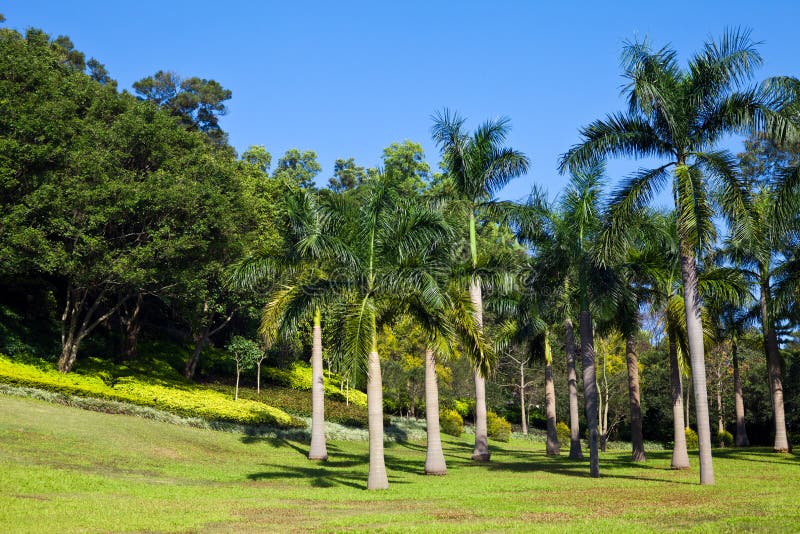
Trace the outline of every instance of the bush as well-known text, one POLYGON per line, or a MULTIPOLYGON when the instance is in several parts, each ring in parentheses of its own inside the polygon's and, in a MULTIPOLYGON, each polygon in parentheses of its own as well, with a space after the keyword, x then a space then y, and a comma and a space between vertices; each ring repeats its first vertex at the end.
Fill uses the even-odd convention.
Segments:
POLYGON ((567 424, 562 421, 557 423, 556 428, 557 438, 561 446, 565 446, 565 444, 569 444, 571 441, 571 431, 567 424))
POLYGON ((474 413, 475 401, 471 399, 464 400, 456 399, 453 402, 453 408, 462 418, 468 418, 474 413))
POLYGON ((487 429, 488 437, 503 442, 508 442, 511 435, 511 426, 509 422, 495 413, 490 411, 487 414, 487 429))
POLYGON ((461 436, 464 430, 464 425, 462 416, 460 415, 458 411, 450 409, 445 409, 440 412, 440 428, 443 433, 457 437, 461 436))
POLYGON ((698 435, 694 430, 690 428, 686 428, 685 431, 687 449, 698 449, 698 435))
POLYGON ((729 447, 733 446, 733 435, 729 432, 725 430, 717 431, 717 443, 722 447, 729 447))
MULTIPOLYGON (((311 366, 303 362, 295 362, 285 369, 270 367, 262 367, 262 372, 270 383, 302 391, 310 391, 312 387, 312 371, 311 366)), ((335 375, 331 375, 325 372, 325 396, 362 407, 367 407, 366 394, 358 389, 351 388, 341 391, 341 378, 335 375)))
POLYGON ((75 373, 61 374, 50 364, 43 363, 39 366, 17 363, 0 354, 0 382, 41 389, 64 394, 120 401, 155 408, 186 417, 199 417, 207 420, 229 422, 247 425, 273 425, 282 428, 304 428, 305 423, 276 408, 259 402, 247 400, 233 401, 230 396, 215 390, 185 383, 131 376, 116 377, 106 372, 101 372, 99 376, 87 376, 75 373))

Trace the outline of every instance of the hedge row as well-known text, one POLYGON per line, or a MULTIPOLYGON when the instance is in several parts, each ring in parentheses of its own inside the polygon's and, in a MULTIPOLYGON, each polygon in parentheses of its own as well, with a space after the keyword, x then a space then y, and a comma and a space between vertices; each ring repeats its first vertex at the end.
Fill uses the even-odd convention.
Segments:
POLYGON ((0 353, 0 382, 46 390, 65 394, 114 400, 152 407, 187 417, 198 417, 212 421, 222 421, 248 425, 270 425, 282 428, 299 428, 305 426, 304 422, 275 407, 251 400, 233 401, 230 397, 218 391, 188 384, 170 383, 161 380, 157 383, 152 383, 140 378, 128 376, 106 381, 100 376, 88 376, 75 373, 63 374, 48 364, 32 365, 14 361, 0 353))
MULTIPOLYGON (((312 387, 312 370, 309 364, 296 362, 286 369, 281 369, 270 367, 264 367, 263 372, 268 381, 275 384, 302 391, 310 391, 312 387)), ((367 397, 365 393, 359 390, 351 388, 342 390, 341 378, 325 372, 325 397, 367 408, 367 397)))

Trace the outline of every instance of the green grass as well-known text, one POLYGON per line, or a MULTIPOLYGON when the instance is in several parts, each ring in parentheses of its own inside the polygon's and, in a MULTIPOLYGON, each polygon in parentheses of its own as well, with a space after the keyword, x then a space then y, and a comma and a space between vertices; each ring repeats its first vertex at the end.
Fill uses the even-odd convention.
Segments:
POLYGON ((492 443, 493 457, 489 465, 473 465, 469 439, 444 438, 449 470, 447 477, 427 477, 422 474, 425 452, 423 442, 387 443, 386 457, 391 487, 387 492, 366 492, 367 444, 363 442, 330 442, 328 463, 310 463, 306 458, 307 444, 185 427, 123 415, 103 414, 32 400, 0 395, 0 532, 209 531, 213 532, 313 530, 462 531, 612 531, 617 532, 694 529, 704 531, 796 531, 800 522, 800 462, 795 455, 776 455, 761 449, 715 451, 716 487, 699 487, 697 471, 669 471, 669 451, 652 452, 646 465, 636 466, 627 461, 627 453, 601 454, 602 479, 589 479, 587 463, 545 457, 542 444, 513 439, 508 444, 492 443))

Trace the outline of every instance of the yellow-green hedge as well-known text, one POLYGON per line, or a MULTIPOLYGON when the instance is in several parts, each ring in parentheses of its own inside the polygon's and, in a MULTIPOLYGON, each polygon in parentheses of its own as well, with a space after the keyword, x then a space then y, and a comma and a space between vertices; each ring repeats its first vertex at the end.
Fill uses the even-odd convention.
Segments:
MULTIPOLYGON (((273 383, 298 390, 307 391, 312 389, 312 370, 309 365, 301 362, 295 362, 285 369, 280 369, 266 366, 263 371, 267 378, 273 383)), ((340 387, 342 383, 340 377, 325 373, 325 394, 329 397, 344 402, 348 402, 363 407, 367 407, 367 395, 361 391, 353 388, 343 391, 340 387)))
POLYGON ((0 354, 0 382, 42 389, 79 396, 103 398, 152 407, 185 416, 250 425, 267 424, 284 428, 305 426, 303 422, 278 409, 259 402, 242 399, 235 401, 225 394, 204 387, 182 384, 173 384, 162 381, 159 385, 133 377, 122 377, 109 385, 99 376, 87 376, 74 373, 64 374, 53 368, 35 366, 14 361, 0 354))

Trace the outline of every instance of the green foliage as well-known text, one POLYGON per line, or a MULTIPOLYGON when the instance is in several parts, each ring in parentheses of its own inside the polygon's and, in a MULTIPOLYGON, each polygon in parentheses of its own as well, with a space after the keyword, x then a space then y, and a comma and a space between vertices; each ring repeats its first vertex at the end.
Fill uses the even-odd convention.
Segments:
MULTIPOLYGON (((304 362, 294 362, 288 368, 280 369, 272 367, 262 367, 262 372, 268 382, 301 391, 310 391, 312 387, 312 371, 311 366, 304 362)), ((367 404, 366 394, 359 390, 351 388, 342 390, 342 378, 337 375, 325 373, 325 395, 330 398, 364 408, 367 404)), ((327 406, 326 408, 326 419, 327 417, 327 406)))
POLYGON ((466 418, 470 416, 474 413, 475 405, 475 401, 472 399, 453 399, 453 408, 462 418, 466 418))
POLYGON ((508 442, 511 436, 511 424, 504 418, 491 411, 487 412, 487 429, 488 437, 501 442, 508 442))
POLYGON ((571 442, 571 432, 569 427, 564 421, 559 421, 556 426, 557 439, 562 446, 571 442))
POLYGON ((686 428, 685 431, 687 449, 698 449, 698 437, 697 432, 690 428, 686 428))
POLYGON ((716 443, 723 447, 729 447, 733 446, 734 439, 732 434, 726 430, 722 430, 717 432, 717 438, 716 443))
POLYGON ((258 362, 263 359, 263 352, 257 343, 251 340, 238 336, 233 336, 226 347, 229 352, 237 364, 237 368, 243 370, 247 370, 255 368, 258 362))
MULTIPOLYGON (((259 395, 254 388, 240 388, 239 397, 263 402, 297 416, 310 418, 312 414, 312 400, 310 391, 273 385, 266 387, 262 383, 262 391, 259 395)), ((362 404, 353 403, 352 397, 349 405, 338 390, 331 391, 326 387, 325 412, 325 422, 333 422, 344 425, 362 428, 366 428, 368 423, 365 399, 362 404)), ((233 391, 232 386, 222 385, 214 385, 214 389, 230 395, 233 391)))
POLYGON ((443 433, 457 437, 461 436, 464 430, 464 423, 462 417, 456 410, 450 409, 445 409, 440 412, 440 428, 443 433))
POLYGON ((230 422, 248 425, 268 424, 284 428, 301 427, 306 425, 281 410, 262 403, 248 400, 234 402, 228 396, 216 391, 190 384, 150 378, 129 376, 116 377, 108 372, 102 372, 95 376, 76 374, 64 374, 57 371, 49 363, 43 362, 37 365, 19 363, 0 354, 0 381, 17 385, 42 389, 66 394, 121 401, 155 408, 188 417, 198 417, 209 420, 230 422))

